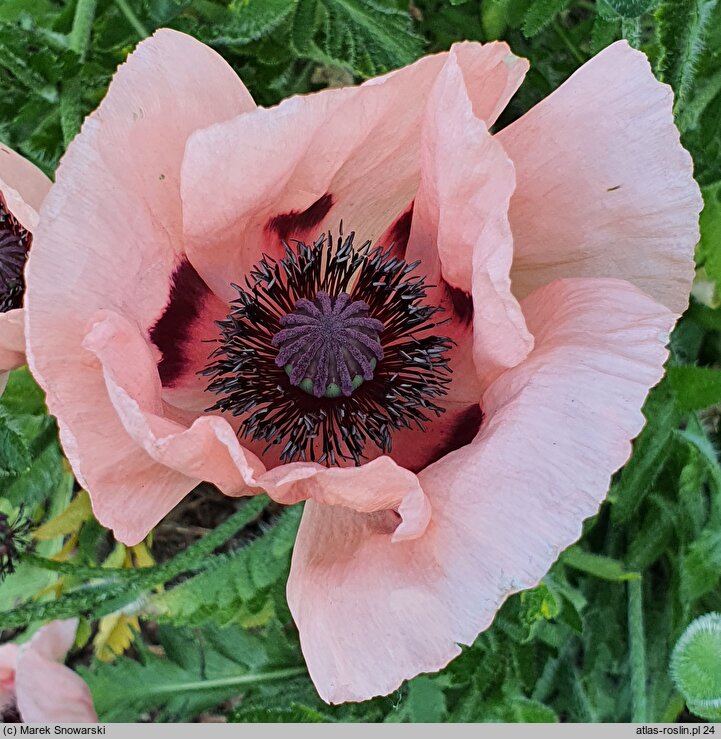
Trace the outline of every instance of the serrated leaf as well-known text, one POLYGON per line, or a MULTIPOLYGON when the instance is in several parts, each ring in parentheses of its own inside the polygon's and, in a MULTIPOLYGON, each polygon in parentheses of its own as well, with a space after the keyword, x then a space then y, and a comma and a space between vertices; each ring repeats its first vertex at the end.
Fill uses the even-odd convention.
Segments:
POLYGON ((293 36, 299 49, 307 56, 321 63, 332 63, 346 68, 361 77, 371 77, 408 64, 417 59, 423 52, 423 40, 412 31, 410 15, 381 0, 319 0, 317 16, 312 2, 305 0, 300 3, 294 22, 293 36), (310 22, 320 24, 314 31, 310 22), (304 44, 303 38, 309 39, 304 44))
POLYGON ((657 14, 658 24, 658 34, 662 50, 659 66, 662 80, 671 84, 676 94, 676 108, 682 106, 688 98, 696 80, 700 58, 705 48, 718 0, 663 0, 659 6, 657 14))
POLYGON ((43 392, 30 373, 26 366, 11 372, 5 389, 0 397, 0 406, 4 407, 14 415, 32 415, 39 416, 47 413, 43 392))
POLYGON ((537 35, 549 25, 556 17, 568 4, 570 0, 534 0, 527 12, 524 18, 522 29, 524 34, 527 38, 531 38, 537 35))
POLYGON ((249 44, 272 36, 282 24, 291 19, 296 8, 298 0, 236 0, 230 4, 227 16, 224 23, 213 26, 214 30, 207 40, 216 45, 240 45, 249 44))
POLYGON ((186 659, 183 664, 151 653, 144 649, 141 662, 122 656, 111 663, 99 664, 93 672, 83 668, 80 672, 90 688, 98 715, 103 722, 133 722, 145 711, 163 709, 160 720, 182 722, 257 684, 276 681, 281 682, 306 674, 303 667, 271 667, 262 671, 250 671, 243 665, 227 659, 207 647, 186 637, 185 647, 186 657, 191 657, 200 651, 201 659, 186 659))
POLYGON ((659 0, 604 0, 619 15, 628 18, 638 18, 656 6, 659 0))
POLYGON ((64 461, 58 444, 56 427, 52 417, 23 415, 12 417, 14 431, 19 431, 26 440, 29 459, 23 459, 21 465, 12 476, 0 477, 0 495, 16 506, 23 504, 30 507, 50 497, 61 486, 64 476, 64 461))
POLYGON ((596 8, 597 16, 606 21, 615 21, 619 19, 619 15, 608 0, 596 0, 596 8))
POLYGON ((211 620, 221 624, 242 621, 250 623, 259 619, 262 624, 271 613, 268 609, 267 590, 276 583, 285 581, 289 566, 290 555, 301 514, 300 506, 285 510, 273 528, 260 537, 233 553, 217 560, 214 565, 198 575, 165 592, 153 596, 146 605, 146 610, 158 618, 178 624, 200 624, 211 620))
POLYGON ((0 476, 16 476, 29 470, 31 459, 29 444, 25 437, 17 427, 12 418, 4 409, 0 406, 0 476))

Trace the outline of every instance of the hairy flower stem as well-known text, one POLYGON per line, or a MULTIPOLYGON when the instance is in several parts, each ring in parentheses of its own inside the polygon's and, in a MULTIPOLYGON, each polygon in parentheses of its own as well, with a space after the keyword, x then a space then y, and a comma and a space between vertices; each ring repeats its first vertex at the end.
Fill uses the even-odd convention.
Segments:
POLYGON ((155 695, 168 693, 173 694, 180 692, 217 689, 222 687, 250 685, 301 676, 307 674, 306 667, 293 667, 254 673, 249 673, 228 677, 209 680, 203 680, 185 683, 179 683, 165 684, 148 687, 147 692, 155 695))
POLYGON ((88 580, 110 580, 117 578, 131 579, 145 573, 141 570, 146 568, 119 568, 85 567, 67 562, 63 562, 50 559, 37 555, 31 552, 23 552, 20 557, 20 561, 34 567, 71 576, 88 580))
POLYGON ((83 61, 86 56, 95 15, 97 0, 77 0, 72 28, 69 37, 69 43, 70 49, 75 51, 83 61))
POLYGON ((643 723, 647 721, 647 701, 646 690, 647 678, 644 622, 643 618, 642 579, 628 580, 628 621, 630 656, 630 668, 632 703, 632 714, 631 721, 637 723, 643 723))

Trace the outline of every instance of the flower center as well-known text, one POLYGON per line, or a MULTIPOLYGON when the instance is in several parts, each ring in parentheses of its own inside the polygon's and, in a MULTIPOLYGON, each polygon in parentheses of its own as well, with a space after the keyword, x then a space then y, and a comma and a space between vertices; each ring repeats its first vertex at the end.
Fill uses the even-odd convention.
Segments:
POLYGON ((281 349, 275 360, 276 365, 284 368, 290 379, 291 384, 316 397, 336 398, 342 395, 347 397, 366 380, 372 380, 376 362, 384 357, 378 334, 385 328, 382 322, 369 316, 369 306, 362 300, 352 301, 350 295, 344 292, 332 299, 325 291, 318 291, 313 301, 303 298, 296 301, 294 311, 283 316, 279 322, 282 328, 272 339, 272 345, 281 349))
POLYGON ((0 312, 5 312, 22 306, 25 285, 23 271, 32 237, 29 233, 8 210, 3 199, 0 194, 0 312))
POLYGON ((391 453, 393 433, 401 428, 422 428, 445 409, 435 402, 446 394, 451 372, 446 355, 453 341, 436 333, 439 308, 424 304, 426 289, 424 278, 410 275, 419 264, 410 264, 367 242, 356 248, 353 233, 334 241, 330 234, 321 236, 312 246, 300 242, 294 250, 287 246, 285 256, 277 261, 265 256, 250 272, 245 287, 234 286, 239 293, 226 320, 219 322, 220 342, 202 373, 210 378, 208 389, 219 396, 212 408, 241 418, 238 435, 266 443, 265 451, 279 444, 281 461, 309 460, 333 466, 347 461, 362 464, 369 442, 385 453, 391 453))

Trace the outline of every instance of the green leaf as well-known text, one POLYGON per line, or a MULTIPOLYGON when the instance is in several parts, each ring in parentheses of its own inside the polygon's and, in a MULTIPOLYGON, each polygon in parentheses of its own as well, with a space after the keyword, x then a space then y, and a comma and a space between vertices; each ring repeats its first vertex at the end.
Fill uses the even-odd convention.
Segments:
POLYGON ((293 21, 292 30, 292 40, 295 48, 299 54, 312 54, 315 47, 314 39, 320 22, 319 7, 318 0, 298 0, 297 7, 293 21))
POLYGON ((267 603, 267 591, 273 585, 286 580, 293 545, 302 510, 299 505, 285 510, 274 526, 261 537, 233 553, 216 560, 212 567, 171 589, 151 597, 144 609, 156 618, 179 624, 200 624, 211 620, 222 625, 234 621, 246 619, 252 620, 252 614, 258 614, 267 603))
POLYGON ((691 544, 681 561, 681 573, 682 581, 681 585, 682 595, 685 601, 692 602, 717 588, 721 575, 721 530, 716 526, 710 526, 703 531, 698 539, 691 544))
POLYGON ((527 38, 531 38, 537 35, 549 25, 556 17, 568 4, 570 0, 534 0, 527 12, 524 18, 522 29, 524 34, 527 38))
POLYGON ((719 0, 662 0, 657 13, 659 38, 662 50, 659 66, 662 80, 671 84, 676 94, 676 107, 682 106, 690 94, 696 79, 700 57, 705 47, 707 36, 711 28, 713 12, 719 0))
POLYGON ((620 24, 618 19, 608 20, 604 19, 600 13, 594 18, 591 40, 591 51, 594 55, 605 48, 619 38, 620 24))
POLYGON ((708 505, 707 496, 703 495, 704 487, 709 476, 709 470, 697 447, 689 444, 686 449, 686 456, 678 480, 678 499, 683 511, 685 521, 681 521, 681 532, 684 536, 686 541, 695 539, 699 534, 706 521, 709 506, 708 505))
POLYGON ((0 406, 0 477, 15 476, 29 470, 31 459, 29 445, 26 439, 13 422, 12 417, 0 406))
POLYGON ((3 0, 0 10, 0 21, 11 22, 17 22, 24 16, 30 16, 39 20, 49 18, 53 9, 50 0, 3 0))
POLYGON ((721 183, 715 186, 703 189, 704 208, 700 217, 700 240, 697 250, 699 264, 703 266, 708 276, 716 285, 716 293, 721 296, 721 183))
POLYGON ((242 705, 231 713, 227 720, 232 723, 332 723, 333 719, 314 709, 304 705, 292 702, 288 708, 283 708, 252 706, 247 708, 242 705))
POLYGON ((236 0, 229 5, 229 13, 222 25, 213 26, 213 32, 208 36, 207 40, 215 45, 242 45, 270 37, 278 30, 280 26, 291 19, 299 0, 236 0))
POLYGON ((589 574, 600 579, 618 582, 639 579, 641 575, 637 572, 628 571, 622 562, 609 557, 588 552, 575 545, 564 551, 560 558, 563 563, 578 570, 589 574))
POLYGON ((446 713, 446 703, 444 693, 438 681, 426 676, 420 676, 408 683, 408 695, 407 702, 409 721, 423 723, 437 723, 444 720, 446 713))
POLYGON ((606 0, 607 4, 612 7, 615 12, 619 15, 628 18, 635 18, 639 17, 654 7, 658 2, 658 0, 606 0))
POLYGON ((596 10, 598 17, 599 17, 606 21, 615 21, 619 20, 619 14, 614 8, 609 0, 596 0, 596 10))
POLYGON ((313 0, 301 0, 294 21, 293 37, 299 50, 306 56, 317 62, 335 64, 363 77, 374 76, 405 65, 417 59, 423 52, 423 40, 412 31, 409 14, 381 0, 320 0, 316 15, 313 0), (311 22, 318 24, 314 31, 311 22))
POLYGON ((560 720, 552 708, 537 701, 523 697, 518 697, 513 700, 510 705, 513 720, 520 723, 556 723, 560 720))
POLYGON ((0 398, 0 405, 15 415, 43 415, 47 413, 43 392, 34 379, 26 366, 11 372, 5 389, 0 398))
POLYGON ((696 447, 701 454, 701 458, 705 463, 710 474, 710 483, 716 497, 717 503, 717 507, 721 509, 721 465, 715 448, 702 427, 695 418, 692 418, 685 430, 675 432, 680 438, 696 447))
MULTIPOLYGON (((185 721, 233 696, 265 682, 283 683, 306 674, 305 668, 300 666, 277 666, 266 664, 263 669, 253 670, 243 663, 229 658, 212 647, 196 632, 182 632, 179 636, 183 644, 182 655, 176 651, 171 658, 159 657, 146 650, 141 651, 141 662, 122 656, 114 662, 98 664, 93 672, 82 668, 81 674, 89 686, 99 718, 105 722, 132 722, 149 710, 162 709, 163 713, 156 720, 185 721)), ((227 640, 232 641, 236 633, 231 630, 224 635, 227 640)))
MULTIPOLYGON (((57 430, 53 419, 46 416, 19 415, 12 418, 12 432, 19 432, 26 441, 27 453, 15 449, 21 456, 16 459, 18 466, 13 475, 0 477, 0 496, 16 506, 23 504, 29 507, 37 504, 51 496, 62 483, 64 475, 64 463, 57 439, 57 430)), ((8 447, 7 453, 12 453, 8 447)))
POLYGON ((679 407, 684 410, 700 410, 721 402, 721 371, 713 368, 692 366, 669 367, 667 373, 669 381, 679 407))
POLYGON ((628 546, 625 559, 628 567, 641 571, 655 562, 666 551, 672 546, 674 532, 678 529, 678 522, 675 515, 668 510, 669 507, 660 496, 650 496, 645 507, 647 511, 639 523, 634 526, 634 531, 628 546))
POLYGON ((622 471, 617 481, 612 486, 608 498, 613 504, 611 513, 613 521, 618 524, 629 520, 638 509, 662 468, 676 428, 680 421, 682 414, 667 383, 663 382, 651 392, 644 408, 647 424, 635 442, 633 455, 622 471))

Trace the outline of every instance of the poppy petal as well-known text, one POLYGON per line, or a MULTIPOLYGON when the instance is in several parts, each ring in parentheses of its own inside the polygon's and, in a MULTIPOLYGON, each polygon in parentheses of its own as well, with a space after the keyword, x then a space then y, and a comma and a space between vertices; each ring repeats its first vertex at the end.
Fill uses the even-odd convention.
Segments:
POLYGON ((693 251, 698 239, 698 216, 703 202, 692 176, 692 157, 680 146, 678 130, 674 126, 671 88, 655 80, 646 56, 623 41, 611 45, 584 65, 552 94, 496 136, 516 166, 517 184, 509 212, 515 245, 512 279, 515 293, 521 297, 559 277, 615 277, 632 282, 679 315, 685 309, 694 275, 693 251))

